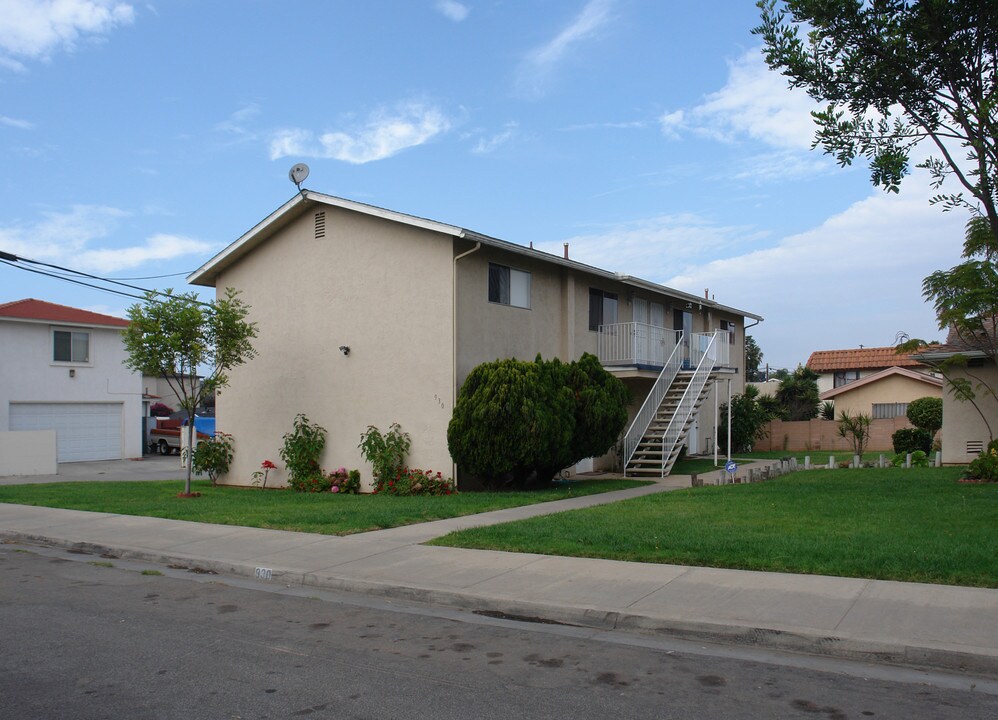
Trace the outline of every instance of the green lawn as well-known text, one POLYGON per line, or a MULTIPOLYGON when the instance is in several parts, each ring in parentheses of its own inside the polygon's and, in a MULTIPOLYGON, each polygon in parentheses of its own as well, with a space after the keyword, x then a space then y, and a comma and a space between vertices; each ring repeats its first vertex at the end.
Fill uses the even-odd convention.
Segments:
POLYGON ((650 562, 993 587, 998 587, 998 484, 957 484, 962 468, 822 470, 795 473, 762 483, 688 489, 642 497, 610 505, 455 533, 431 542, 437 545, 650 562))
POLYGON ((230 487, 211 487, 209 481, 194 481, 193 490, 203 493, 200 498, 182 499, 176 496, 184 488, 180 481, 63 483, 0 486, 0 502, 145 516, 201 522, 341 535, 386 528, 634 487, 647 482, 621 479, 589 480, 560 483, 552 488, 526 492, 494 493, 464 493, 448 496, 397 497, 378 495, 301 494, 285 490, 265 490, 230 487))

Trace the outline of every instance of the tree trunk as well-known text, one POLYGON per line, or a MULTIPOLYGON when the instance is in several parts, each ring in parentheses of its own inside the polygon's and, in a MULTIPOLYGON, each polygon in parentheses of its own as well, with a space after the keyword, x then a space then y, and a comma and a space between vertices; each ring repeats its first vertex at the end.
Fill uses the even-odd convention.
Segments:
POLYGON ((192 414, 188 422, 187 433, 188 437, 187 450, 185 459, 186 473, 185 494, 190 495, 191 491, 192 469, 193 449, 194 427, 194 419, 192 414))

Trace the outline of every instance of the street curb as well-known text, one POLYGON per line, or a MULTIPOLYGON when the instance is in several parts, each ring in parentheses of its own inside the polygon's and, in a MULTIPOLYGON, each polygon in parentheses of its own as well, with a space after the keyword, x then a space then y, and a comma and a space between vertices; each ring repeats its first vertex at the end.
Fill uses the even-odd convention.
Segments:
POLYGON ((698 642, 721 643, 930 670, 954 671, 998 679, 998 650, 987 648, 968 649, 929 643, 921 644, 881 641, 777 628, 657 617, 588 607, 556 605, 481 595, 469 592, 337 577, 273 569, 270 581, 258 579, 255 566, 243 563, 61 539, 19 531, 0 530, 0 537, 8 539, 170 565, 177 565, 259 580, 263 585, 275 584, 341 591, 457 608, 471 612, 500 613, 509 616, 603 630, 615 630, 698 642))

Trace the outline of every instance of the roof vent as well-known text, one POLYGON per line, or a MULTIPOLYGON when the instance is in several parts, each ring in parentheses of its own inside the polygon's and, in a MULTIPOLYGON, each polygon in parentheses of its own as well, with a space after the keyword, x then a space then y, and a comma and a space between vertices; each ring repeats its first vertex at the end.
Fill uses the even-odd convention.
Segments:
POLYGON ((326 220, 325 211, 320 211, 315 213, 315 220, 314 235, 315 239, 325 238, 326 220))

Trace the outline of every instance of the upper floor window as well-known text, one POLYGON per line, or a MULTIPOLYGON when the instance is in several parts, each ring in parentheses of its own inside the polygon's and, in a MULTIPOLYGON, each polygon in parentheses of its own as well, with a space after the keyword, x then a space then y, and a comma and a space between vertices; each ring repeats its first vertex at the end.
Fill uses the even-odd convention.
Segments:
POLYGON ((722 320, 720 322, 720 330, 728 332, 728 342, 733 345, 735 341, 736 324, 732 321, 722 320))
POLYGON ((488 298, 489 302, 530 309, 531 279, 530 273, 493 263, 489 263, 488 290, 488 298))
POLYGON ((833 382, 835 388, 842 386, 855 381, 859 379, 859 370, 854 370, 852 371, 843 371, 835 372, 833 382))
POLYGON ((617 310, 618 298, 617 294, 590 288, 589 295, 589 330, 598 331, 600 326, 617 323, 617 310))
POLYGON ((73 331, 53 330, 53 362, 89 363, 90 332, 81 331, 73 331))

